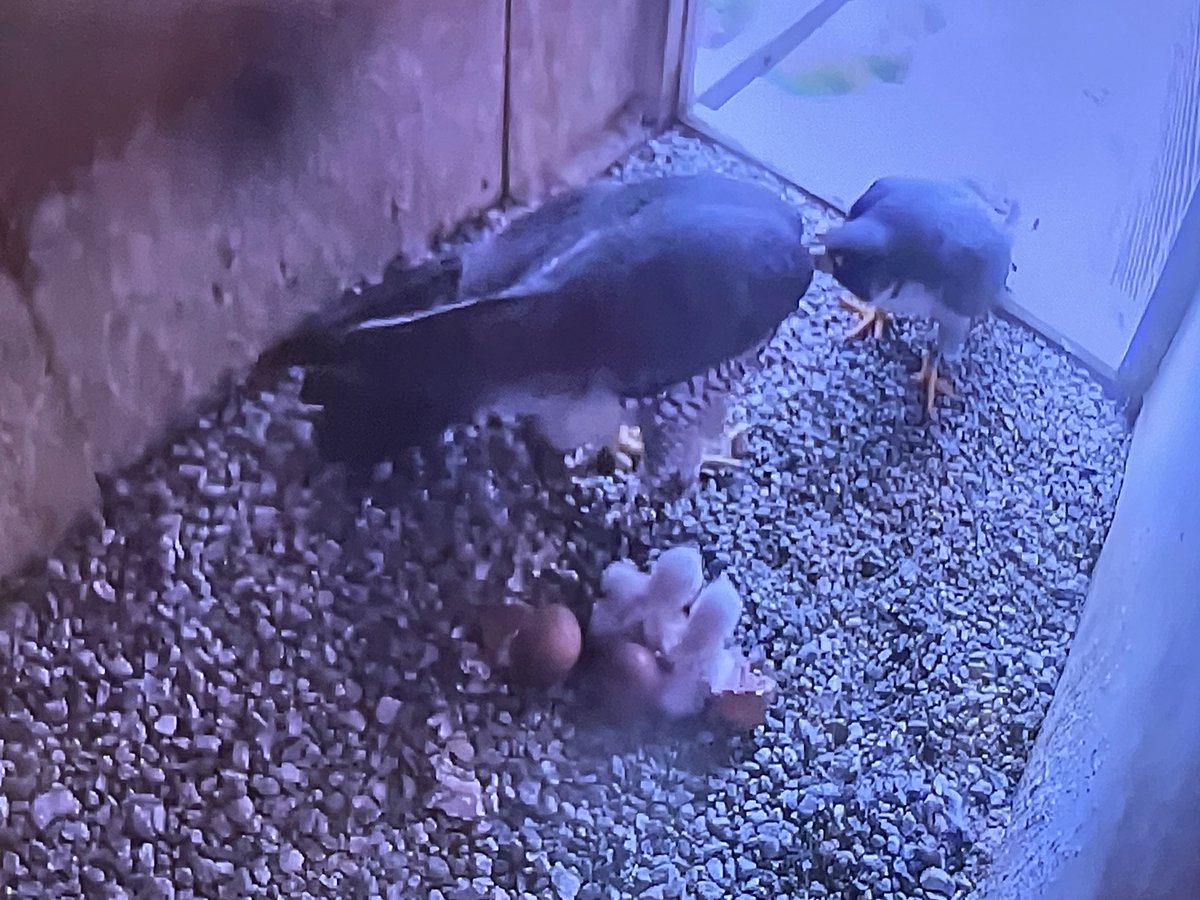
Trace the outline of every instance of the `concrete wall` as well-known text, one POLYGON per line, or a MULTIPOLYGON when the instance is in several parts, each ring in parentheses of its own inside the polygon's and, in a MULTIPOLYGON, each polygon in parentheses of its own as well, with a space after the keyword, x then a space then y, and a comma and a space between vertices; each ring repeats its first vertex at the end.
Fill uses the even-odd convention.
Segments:
POLYGON ((1014 819, 989 882, 978 894, 979 900, 1195 900, 1200 892, 1200 453, 1200 301, 1197 297, 1169 352, 1138 419, 1122 492, 1111 529, 1097 565, 1082 620, 1067 665, 1018 794, 1014 819))
POLYGON ((305 313, 359 277, 373 278, 398 251, 415 260, 427 252, 431 236, 499 200, 506 179, 531 203, 556 184, 578 182, 623 153, 658 116, 667 3, 624 0, 604 7, 515 0, 507 28, 504 2, 473 2, 470 15, 437 0, 8 0, 0 6, 0 574, 48 547, 75 515, 97 501, 95 474, 126 466, 173 418, 185 414, 227 371, 240 369, 305 313), (511 127, 506 130, 505 81, 507 40, 512 49, 511 127))

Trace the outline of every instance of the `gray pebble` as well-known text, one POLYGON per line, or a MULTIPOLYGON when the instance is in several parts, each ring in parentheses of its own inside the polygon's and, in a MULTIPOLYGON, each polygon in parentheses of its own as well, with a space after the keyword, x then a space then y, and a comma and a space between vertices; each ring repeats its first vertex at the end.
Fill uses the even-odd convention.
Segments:
POLYGON ((30 810, 32 819, 35 826, 39 831, 45 831, 53 821, 61 818, 78 816, 83 808, 73 793, 63 786, 57 786, 33 798, 30 810))
POLYGON ((399 712, 401 706, 401 702, 390 696, 384 696, 378 701, 375 714, 376 720, 379 724, 385 727, 391 726, 395 720, 399 712))
POLYGON ((954 893, 955 887, 953 879, 942 869, 935 867, 930 867, 923 871, 920 878, 921 887, 927 891, 949 897, 954 893))
POLYGON ((297 873, 303 869, 305 862, 304 855, 297 849, 293 847, 285 849, 280 855, 279 860, 279 866, 282 872, 292 874, 297 873))
POLYGON ((430 856, 427 861, 427 870, 430 877, 436 881, 443 882, 447 880, 451 877, 451 871, 449 866, 445 860, 437 856, 430 856))
POLYGON ((251 823, 255 814, 255 809, 253 801, 248 796, 242 796, 232 801, 226 808, 226 813, 231 821, 241 826, 245 827, 251 823))
POLYGON ((575 900, 582 886, 582 881, 576 873, 555 862, 550 871, 550 879, 559 900, 575 900))

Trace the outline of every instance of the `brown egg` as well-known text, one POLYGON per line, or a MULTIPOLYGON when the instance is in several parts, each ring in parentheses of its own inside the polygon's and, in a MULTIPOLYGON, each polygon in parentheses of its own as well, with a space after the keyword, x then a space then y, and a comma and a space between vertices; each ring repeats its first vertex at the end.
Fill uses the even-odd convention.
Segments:
POLYGON ((582 635, 578 619, 569 609, 559 604, 551 604, 532 612, 513 638, 510 651, 513 680, 535 686, 548 686, 562 681, 570 672, 579 658, 582 647, 582 635))
POLYGON ((598 670, 594 689, 598 699, 609 714, 623 720, 629 720, 656 710, 662 672, 654 653, 644 645, 629 640, 620 640, 605 648, 598 670))
POLYGON ((653 652, 644 645, 631 641, 620 641, 612 649, 609 656, 610 676, 615 684, 642 694, 649 694, 654 692, 661 678, 660 668, 653 652))
POLYGON ((534 609, 528 604, 518 601, 513 603, 492 605, 482 608, 479 619, 479 627, 482 644, 486 651, 499 663, 506 665, 512 638, 528 621, 534 609))

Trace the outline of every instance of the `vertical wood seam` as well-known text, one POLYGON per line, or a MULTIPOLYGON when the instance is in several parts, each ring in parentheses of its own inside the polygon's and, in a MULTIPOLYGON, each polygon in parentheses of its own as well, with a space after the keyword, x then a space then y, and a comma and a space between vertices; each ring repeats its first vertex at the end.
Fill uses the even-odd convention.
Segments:
POLYGON ((503 204, 511 201, 511 123, 512 113, 511 106, 512 84, 512 12, 513 0, 505 0, 503 32, 502 119, 500 158, 501 172, 500 199, 503 204))

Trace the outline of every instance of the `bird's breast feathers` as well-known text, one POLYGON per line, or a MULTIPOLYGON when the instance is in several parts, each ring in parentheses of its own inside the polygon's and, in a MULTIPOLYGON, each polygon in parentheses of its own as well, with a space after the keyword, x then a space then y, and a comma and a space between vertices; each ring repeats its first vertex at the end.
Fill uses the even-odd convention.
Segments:
POLYGON ((873 305, 890 314, 901 316, 926 317, 933 317, 939 308, 940 300, 936 293, 924 285, 915 281, 906 281, 899 285, 893 284, 875 291, 869 301, 873 305))
POLYGON ((537 423, 538 429, 551 444, 565 452, 581 446, 602 446, 612 441, 622 424, 630 424, 632 420, 626 405, 615 391, 601 384, 592 384, 583 392, 531 385, 506 388, 488 399, 481 405, 502 416, 533 418, 537 423))

